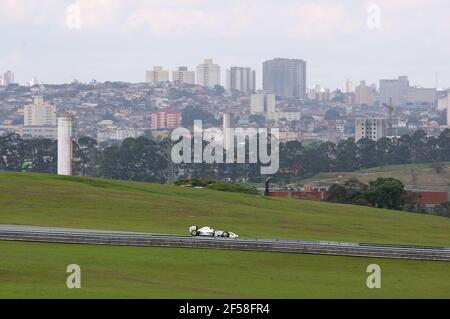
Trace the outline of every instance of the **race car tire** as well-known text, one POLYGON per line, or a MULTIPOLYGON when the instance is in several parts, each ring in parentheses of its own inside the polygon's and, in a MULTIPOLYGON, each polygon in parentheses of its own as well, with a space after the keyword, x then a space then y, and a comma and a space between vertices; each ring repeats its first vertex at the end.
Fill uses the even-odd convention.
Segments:
POLYGON ((193 236, 197 236, 198 234, 197 230, 193 230, 192 232, 191 230, 191 235, 193 236))
POLYGON ((223 237, 228 238, 229 237, 229 233, 225 231, 224 231, 222 235, 223 237))

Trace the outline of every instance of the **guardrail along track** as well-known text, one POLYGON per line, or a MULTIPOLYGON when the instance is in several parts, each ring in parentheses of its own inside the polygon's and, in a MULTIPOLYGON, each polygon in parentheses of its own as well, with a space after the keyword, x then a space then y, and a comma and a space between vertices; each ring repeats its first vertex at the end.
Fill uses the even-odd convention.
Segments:
POLYGON ((52 243, 85 244, 128 246, 139 246, 185 248, 221 249, 234 250, 291 253, 297 253, 331 255, 364 257, 414 259, 423 260, 450 261, 450 248, 440 247, 402 246, 379 244, 366 244, 313 241, 306 241, 263 239, 240 238, 234 239, 183 236, 159 234, 105 231, 70 229, 20 226, 0 226, 0 240, 11 241, 43 242, 52 243))

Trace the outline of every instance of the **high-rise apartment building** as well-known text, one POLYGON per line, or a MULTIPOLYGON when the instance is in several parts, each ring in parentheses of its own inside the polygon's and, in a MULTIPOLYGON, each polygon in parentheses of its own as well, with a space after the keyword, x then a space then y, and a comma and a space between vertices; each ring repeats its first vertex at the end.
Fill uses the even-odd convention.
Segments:
POLYGON ((54 105, 44 102, 43 97, 35 97, 33 103, 24 106, 24 126, 56 126, 56 108, 54 105))
POLYGON ((263 67, 263 87, 264 91, 274 94, 283 98, 299 98, 304 99, 306 96, 306 61, 299 59, 290 59, 278 58, 264 62, 263 67))
POLYGON ((434 88, 424 88, 414 87, 410 86, 409 81, 407 76, 401 76, 397 79, 391 80, 380 80, 380 103, 385 103, 389 104, 391 100, 394 106, 404 105, 408 104, 413 105, 419 105, 424 103, 431 104, 435 104, 437 97, 437 90, 434 88))
POLYGON ((8 70, 9 71, 4 72, 0 78, 0 85, 5 86, 7 86, 11 84, 14 84, 14 74, 13 72, 8 70))
POLYGON ((251 105, 250 103, 251 114, 256 114, 275 113, 276 109, 276 103, 275 94, 268 94, 265 92, 260 90, 256 92, 257 93, 251 95, 251 105))
POLYGON ((30 104, 24 106, 24 121, 23 136, 26 138, 47 138, 56 139, 57 134, 56 127, 56 108, 53 104, 46 103, 42 97, 35 97, 34 102, 30 104))
POLYGON ((386 119, 376 118, 371 119, 355 119, 355 140, 358 141, 364 138, 367 138, 376 141, 386 136, 386 119))
POLYGON ((146 71, 146 82, 151 84, 155 83, 168 82, 169 80, 169 71, 163 70, 162 66, 157 66, 153 67, 153 70, 146 71))
POLYGON ((181 114, 180 112, 176 112, 169 109, 165 109, 157 111, 151 114, 151 129, 155 130, 158 129, 173 129, 177 128, 181 126, 181 114))
POLYGON ((380 103, 384 103, 388 104, 392 101, 392 105, 402 105, 406 104, 407 100, 408 91, 409 85, 409 81, 407 76, 400 76, 398 79, 380 80, 380 103))
POLYGON ((232 67, 227 71, 226 78, 226 89, 229 91, 236 90, 245 93, 251 93, 255 92, 256 80, 256 75, 255 71, 248 67, 232 67))
POLYGON ((195 72, 193 71, 189 71, 187 67, 183 66, 180 66, 177 70, 173 71, 172 72, 172 81, 175 82, 180 82, 190 84, 192 85, 195 84, 195 72))
POLYGON ((361 81, 359 87, 358 85, 355 89, 355 104, 360 105, 366 105, 371 106, 374 104, 375 100, 375 94, 372 88, 373 87, 367 86, 365 81, 361 81))
POLYGON ((203 63, 198 65, 196 70, 197 84, 203 86, 213 88, 217 85, 221 85, 221 69, 219 65, 213 63, 213 59, 205 59, 203 63))
POLYGON ((353 93, 353 84, 351 80, 349 79, 347 79, 345 83, 345 93, 353 93))

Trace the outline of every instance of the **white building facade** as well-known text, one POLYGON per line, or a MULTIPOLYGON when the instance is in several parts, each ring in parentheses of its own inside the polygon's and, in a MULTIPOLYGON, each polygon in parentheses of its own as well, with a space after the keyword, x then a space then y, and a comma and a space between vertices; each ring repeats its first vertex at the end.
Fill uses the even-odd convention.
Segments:
POLYGON ((187 67, 182 66, 177 69, 178 70, 172 71, 172 81, 175 82, 179 82, 194 85, 195 83, 195 72, 193 71, 189 71, 187 67))
POLYGON ((365 81, 361 81, 359 87, 358 85, 355 89, 355 104, 360 105, 364 105, 373 106, 375 101, 375 94, 373 90, 370 86, 367 86, 365 81))
POLYGON ((146 71, 146 82, 150 84, 156 83, 167 82, 169 81, 169 71, 165 70, 160 66, 156 66, 152 68, 154 69, 146 71))
POLYGON ((30 104, 24 106, 24 124, 22 136, 25 138, 46 138, 55 139, 57 138, 56 115, 56 106, 45 102, 43 98, 39 96, 34 98, 34 102, 30 104))
POLYGON ((377 141, 387 135, 386 123, 386 119, 376 118, 372 119, 356 119, 355 126, 355 140, 358 141, 362 139, 367 138, 372 140, 377 141))
POLYGON ((231 67, 226 74, 226 89, 229 91, 236 90, 245 93, 251 93, 255 92, 255 88, 256 84, 255 79, 256 75, 255 71, 248 67, 231 67))
POLYGON ((260 90, 253 94, 251 95, 250 108, 251 114, 265 114, 274 113, 276 110, 276 101, 275 94, 268 94, 265 92, 260 90))
POLYGON ((213 63, 213 59, 205 59, 203 64, 199 64, 197 67, 196 74, 197 80, 197 84, 206 87, 213 88, 217 85, 221 85, 221 69, 219 65, 213 63))

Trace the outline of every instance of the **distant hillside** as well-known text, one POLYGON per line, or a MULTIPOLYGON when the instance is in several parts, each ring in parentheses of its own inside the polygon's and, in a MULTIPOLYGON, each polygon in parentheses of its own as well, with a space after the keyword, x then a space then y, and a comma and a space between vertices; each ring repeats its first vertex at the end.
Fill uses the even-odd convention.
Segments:
POLYGON ((422 164, 400 165, 386 166, 346 173, 342 172, 338 173, 322 173, 307 179, 301 181, 300 184, 332 184, 338 181, 344 181, 350 178, 354 177, 366 183, 376 179, 379 177, 393 177, 402 181, 408 189, 439 191, 445 191, 450 192, 450 163, 444 163, 440 164, 422 164))
POLYGON ((0 172, 0 224, 13 224, 138 231, 181 234, 186 234, 189 226, 194 225, 202 226, 207 225, 235 232, 245 237, 254 237, 388 243, 435 245, 450 245, 450 219, 395 211, 391 211, 357 206, 285 199, 267 198, 257 195, 249 195, 223 192, 211 190, 90 178, 65 177, 43 174, 13 173, 0 172))

